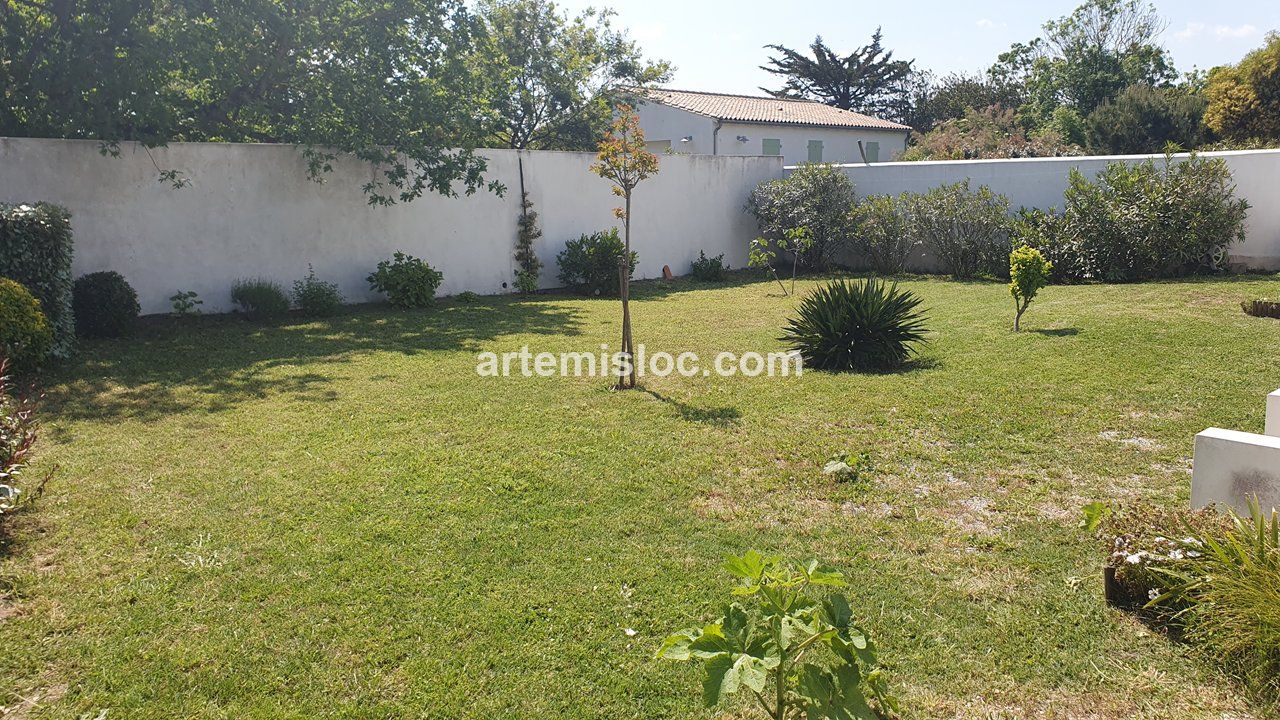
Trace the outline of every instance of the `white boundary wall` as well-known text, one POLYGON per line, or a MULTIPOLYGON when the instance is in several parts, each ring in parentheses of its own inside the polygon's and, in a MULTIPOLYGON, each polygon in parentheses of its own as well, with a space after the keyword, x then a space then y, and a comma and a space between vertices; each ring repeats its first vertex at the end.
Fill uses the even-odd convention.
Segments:
MULTIPOLYGON (((1160 163, 1164 156, 1090 156, 1085 157, 879 163, 839 166, 854 180, 859 197, 905 192, 924 192, 936 186, 958 182, 968 178, 973 186, 985 185, 1009 198, 1013 210, 1022 207, 1046 209, 1053 207, 1061 209, 1070 171, 1074 166, 1091 179, 1109 163, 1116 161, 1138 162, 1153 157, 1160 163)), ((1223 157, 1230 167, 1238 194, 1250 202, 1246 242, 1230 248, 1231 262, 1250 269, 1280 270, 1280 150, 1202 152, 1201 157, 1223 157)))
MULTIPOLYGON (((292 146, 180 142, 151 152, 160 168, 180 170, 192 185, 176 190, 157 180, 157 169, 142 147, 126 143, 119 158, 102 157, 95 141, 0 138, 0 202, 50 201, 65 206, 73 213, 76 275, 101 270, 118 270, 137 289, 143 313, 165 313, 177 290, 198 292, 208 313, 230 309, 229 289, 235 278, 260 276, 277 280, 287 289, 313 265, 319 278, 338 282, 349 303, 374 299, 364 280, 378 262, 398 250, 423 258, 445 274, 440 294, 509 292, 514 278, 513 253, 519 209, 518 155, 523 155, 525 179, 543 234, 536 247, 543 262, 542 287, 556 286, 556 257, 566 242, 583 234, 621 225, 611 212, 619 203, 607 182, 589 172, 592 153, 483 151, 490 163, 486 178, 501 181, 508 190, 503 198, 484 191, 452 199, 432 194, 392 207, 369 207, 360 187, 373 176, 368 164, 346 160, 320 184, 307 180, 301 153, 292 146)), ((780 157, 662 156, 659 173, 636 189, 631 241, 639 255, 638 278, 660 277, 663 264, 684 275, 700 251, 724 257, 732 267, 745 267, 748 243, 757 233, 753 218, 744 209, 747 196, 759 182, 783 174, 780 157)))

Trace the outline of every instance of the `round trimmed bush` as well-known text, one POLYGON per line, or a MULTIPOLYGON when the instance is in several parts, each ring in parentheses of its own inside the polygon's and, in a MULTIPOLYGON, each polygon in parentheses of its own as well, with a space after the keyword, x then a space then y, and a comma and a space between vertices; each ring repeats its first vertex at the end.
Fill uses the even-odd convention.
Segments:
POLYGON ((901 366, 913 353, 913 345, 924 341, 923 314, 918 310, 921 300, 914 294, 882 280, 873 278, 859 281, 836 280, 804 297, 798 308, 798 317, 790 320, 782 339, 803 357, 806 367, 834 371, 884 370, 901 366))
POLYGON ((102 271, 84 275, 77 279, 73 285, 72 304, 77 334, 83 337, 118 337, 128 334, 135 326, 140 310, 136 292, 117 271, 102 271))
POLYGON ((244 278, 234 282, 231 292, 231 298, 249 320, 260 320, 277 318, 283 316, 288 312, 290 305, 288 297, 282 287, 274 281, 262 278, 244 278))
POLYGON ((36 368, 49 356, 53 343, 53 331, 38 301, 22 284, 7 278, 0 278, 0 353, 9 358, 17 372, 26 372, 36 368))

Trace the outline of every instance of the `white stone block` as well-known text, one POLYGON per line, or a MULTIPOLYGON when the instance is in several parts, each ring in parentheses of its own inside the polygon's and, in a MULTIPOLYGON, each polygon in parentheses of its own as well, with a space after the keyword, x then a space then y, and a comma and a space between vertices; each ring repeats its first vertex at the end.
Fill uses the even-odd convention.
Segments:
POLYGON ((1232 507, 1241 513, 1248 513, 1248 498, 1256 497, 1265 512, 1280 508, 1280 437, 1276 437, 1214 428, 1209 428, 1195 437, 1191 501, 1194 510, 1215 503, 1232 507))
POLYGON ((1280 437, 1280 389, 1268 395, 1266 410, 1265 428, 1264 433, 1269 436, 1276 437, 1280 437))

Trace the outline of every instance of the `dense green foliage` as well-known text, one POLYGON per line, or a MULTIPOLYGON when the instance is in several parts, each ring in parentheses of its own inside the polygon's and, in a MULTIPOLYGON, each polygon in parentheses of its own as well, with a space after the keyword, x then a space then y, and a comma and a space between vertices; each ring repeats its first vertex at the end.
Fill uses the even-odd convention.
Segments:
POLYGON ((913 196, 910 211, 911 231, 917 234, 945 272, 960 278, 970 278, 982 275, 1003 275, 1007 270, 1008 254, 1011 248, 1009 237, 1008 199, 984 186, 972 191, 968 179, 954 184, 938 186, 925 193, 913 196))
POLYGON ((837 280, 820 287, 805 297, 796 310, 797 316, 788 321, 781 339, 793 350, 801 354, 807 368, 831 371, 893 370, 906 362, 915 351, 913 346, 924 341, 924 317, 919 308, 921 299, 909 291, 875 278, 855 281, 837 280))
POLYGON ((836 264, 839 255, 848 248, 853 236, 853 223, 849 213, 855 202, 855 188, 849 177, 837 167, 827 164, 806 164, 800 166, 783 178, 766 181, 756 187, 748 200, 748 208, 754 215, 760 229, 769 240, 781 240, 786 229, 807 228, 813 241, 812 246, 802 254, 800 260, 809 267, 820 268, 836 264))
POLYGON ((198 293, 194 291, 180 291, 169 297, 172 309, 171 315, 178 317, 193 315, 197 315, 201 313, 199 306, 203 304, 203 300, 199 298, 198 293))
POLYGON ((1010 253, 1010 292, 1015 302, 1016 313, 1014 324, 1015 333, 1020 330, 1020 319, 1039 291, 1048 285, 1051 277, 1052 266, 1037 249, 1022 245, 1010 253))
MULTIPOLYGON (((484 185, 485 161, 471 150, 477 140, 475 106, 460 100, 481 89, 471 53, 481 30, 461 0, 386 0, 373 4, 351 0, 316 0, 301 6, 282 0, 186 2, 168 3, 161 0, 33 0, 6 4, 0 19, 0 136, 91 138, 102 141, 104 151, 115 153, 120 141, 135 140, 152 147, 174 141, 270 142, 299 145, 313 177, 324 175, 340 155, 353 156, 374 166, 365 189, 372 203, 406 202, 429 190, 443 193, 472 192, 484 185)), ((179 183, 180 168, 163 168, 164 177, 179 183)))
POLYGON ((1264 46, 1250 53, 1236 65, 1217 67, 1210 72, 1204 92, 1208 102, 1204 120, 1207 126, 1217 134, 1229 140, 1242 141, 1254 140, 1271 141, 1280 140, 1280 35, 1274 32, 1268 35, 1264 46))
POLYGON ((538 223, 538 215, 527 192, 522 192, 521 203, 521 215, 517 222, 517 237, 514 255, 517 266, 515 278, 515 286, 518 292, 528 294, 537 291, 542 262, 536 251, 535 243, 543 235, 538 223))
POLYGON ((1116 97, 1103 102, 1087 119, 1087 140, 1089 151, 1096 154, 1146 154, 1163 152, 1171 144, 1184 149, 1192 149, 1198 146, 1202 137, 1202 118, 1206 103, 1201 96, 1169 88, 1155 88, 1144 85, 1131 85, 1116 97))
POLYGON ((273 280, 262 278, 247 278, 236 280, 231 290, 231 299, 249 320, 263 320, 279 318, 287 314, 290 306, 288 298, 280 284, 273 280))
POLYGON ((44 203, 11 205, 0 203, 0 277, 11 278, 24 286, 39 300, 53 334, 52 354, 58 358, 69 358, 74 347, 75 329, 72 306, 72 268, 73 243, 69 212, 58 206, 44 203))
POLYGON ((77 334, 83 337, 121 337, 131 332, 141 311, 136 292, 123 276, 114 271, 101 271, 84 275, 77 279, 73 286, 73 309, 77 334))
POLYGON ((367 279, 372 291, 386 294, 390 303, 394 306, 402 308, 419 308, 434 305, 436 292, 443 279, 443 273, 430 266, 427 262, 397 250, 391 259, 379 262, 375 270, 367 279))
POLYGON ((21 283, 0 276, 0 358, 8 358, 12 363, 12 369, 16 372, 27 373, 39 367, 50 354, 53 344, 53 333, 39 301, 21 283))
MULTIPOLYGON (((5 515, 14 512, 26 501, 38 496, 44 487, 43 479, 32 485, 25 482, 24 472, 31 459, 31 454, 37 439, 39 428, 35 416, 35 402, 29 398, 20 396, 13 385, 10 373, 12 367, 8 358, 0 354, 0 525, 4 523, 5 515)), ((0 278, 0 299, 5 291, 4 280, 0 278)), ((4 533, 4 528, 0 527, 0 538, 4 533)))
POLYGON ((906 270, 909 261, 919 253, 921 242, 914 226, 910 211, 914 204, 914 195, 907 193, 896 196, 869 196, 861 200, 853 209, 853 219, 856 225, 856 233, 853 245, 868 267, 881 274, 897 274, 906 270))
POLYGON ((344 302, 344 298, 336 283, 324 281, 317 278, 313 268, 309 267, 309 272, 306 277, 294 283, 291 296, 294 304, 301 310, 303 314, 312 317, 325 317, 334 315, 340 311, 344 302))
POLYGON ((911 96, 906 81, 912 73, 912 61, 894 60, 892 51, 886 51, 882 44, 882 31, 877 27, 869 43, 842 57, 825 44, 819 35, 809 47, 812 59, 801 52, 776 44, 765 46, 778 54, 770 59, 761 69, 785 79, 784 85, 778 90, 767 90, 773 97, 811 99, 847 110, 852 110, 887 119, 905 119, 909 112, 911 96))
POLYGON ((701 663, 703 702, 710 707, 727 703, 740 693, 755 699, 764 715, 772 720, 788 720, 795 717, 843 719, 888 717, 896 708, 868 633, 856 624, 848 598, 832 589, 847 587, 844 574, 813 561, 799 565, 750 551, 741 557, 727 556, 723 568, 740 581, 734 589, 735 601, 725 604, 721 618, 703 627, 682 631, 666 638, 658 652, 660 658, 701 663))
POLYGON ((968 109, 961 118, 947 120, 936 125, 931 131, 915 137, 915 143, 899 159, 903 161, 977 159, 1068 156, 1084 154, 1081 148, 1068 142, 1057 130, 1049 126, 1032 132, 1027 131, 1012 110, 999 106, 991 106, 981 109, 968 109))
POLYGON ((1168 156, 1163 162, 1111 163, 1092 182, 1073 169, 1065 196, 1065 210, 1053 243, 1059 246, 1053 254, 1070 253, 1080 258, 1075 268, 1081 278, 1117 282, 1176 276, 1220 268, 1225 248, 1244 239, 1248 202, 1235 196, 1230 172, 1224 160, 1194 157, 1181 161, 1168 156))
POLYGON ((715 282, 724 280, 729 268, 723 261, 724 255, 720 254, 714 257, 707 257, 704 251, 700 250, 699 257, 691 263, 691 273, 694 278, 702 281, 715 282))
POLYGON ((988 74, 976 75, 953 73, 936 80, 930 72, 917 73, 914 85, 910 114, 903 121, 920 133, 926 133, 942 121, 963 119, 970 111, 996 107, 1016 109, 1022 102, 1022 88, 1017 84, 998 80, 988 74))
MULTIPOLYGON (((625 254, 625 247, 616 227, 609 230, 581 236, 566 243, 565 248, 556 258, 559 270, 558 279, 561 284, 579 294, 592 296, 607 295, 616 297, 619 293, 619 262, 625 254)), ((630 272, 634 273, 639 254, 632 251, 629 262, 630 272)))
POLYGON ((608 130, 613 107, 630 89, 668 81, 672 70, 667 62, 646 60, 636 43, 612 26, 613 11, 589 9, 572 18, 549 0, 483 0, 476 8, 484 33, 475 50, 487 113, 482 130, 485 145, 523 149, 592 150, 608 130))

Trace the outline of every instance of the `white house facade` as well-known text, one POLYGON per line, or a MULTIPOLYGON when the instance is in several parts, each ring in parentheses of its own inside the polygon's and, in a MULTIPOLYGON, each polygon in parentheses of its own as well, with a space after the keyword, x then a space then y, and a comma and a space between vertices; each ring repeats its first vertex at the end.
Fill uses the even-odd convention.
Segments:
POLYGON ((873 163, 893 160, 905 150, 911 127, 812 101, 663 89, 642 90, 637 111, 649 150, 658 153, 669 152, 695 154, 754 156, 783 156, 785 166, 809 162, 840 163, 873 163))

